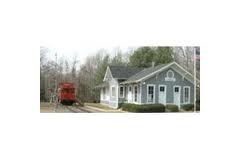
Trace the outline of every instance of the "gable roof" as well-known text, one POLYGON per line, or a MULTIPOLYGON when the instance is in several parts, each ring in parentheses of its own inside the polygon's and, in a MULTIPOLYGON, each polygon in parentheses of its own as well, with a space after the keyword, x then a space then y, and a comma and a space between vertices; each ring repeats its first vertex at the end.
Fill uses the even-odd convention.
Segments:
POLYGON ((165 64, 161 64, 155 67, 152 67, 146 68, 136 74, 135 74, 127 79, 124 83, 137 81, 138 80, 158 70, 169 64, 169 63, 165 64))
POLYGON ((109 68, 111 72, 113 78, 122 79, 126 79, 140 71, 144 69, 142 68, 135 67, 123 66, 109 66, 109 68))
MULTIPOLYGON (((159 72, 163 71, 168 68, 171 67, 175 70, 177 70, 181 72, 182 75, 183 73, 185 77, 193 83, 194 79, 193 75, 186 70, 178 64, 175 62, 170 62, 172 63, 161 64, 155 67, 153 67, 147 68, 130 77, 125 81, 120 84, 133 83, 139 82, 148 78, 159 72)), ((198 78, 197 81, 199 81, 198 78)))

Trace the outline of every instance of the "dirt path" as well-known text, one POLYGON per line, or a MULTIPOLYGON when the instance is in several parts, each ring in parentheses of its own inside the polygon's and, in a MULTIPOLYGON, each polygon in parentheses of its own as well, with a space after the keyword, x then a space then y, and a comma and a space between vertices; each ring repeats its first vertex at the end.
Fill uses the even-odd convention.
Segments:
POLYGON ((59 104, 57 108, 56 108, 54 103, 41 102, 40 105, 40 113, 75 113, 74 111, 67 108, 67 107, 60 104, 60 106, 59 104))

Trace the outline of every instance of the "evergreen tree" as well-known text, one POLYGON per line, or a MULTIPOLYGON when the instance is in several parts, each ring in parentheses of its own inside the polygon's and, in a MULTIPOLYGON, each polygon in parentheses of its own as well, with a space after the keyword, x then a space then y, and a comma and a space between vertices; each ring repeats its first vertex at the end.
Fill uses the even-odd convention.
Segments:
POLYGON ((170 63, 169 62, 173 61, 173 57, 172 56, 173 52, 171 47, 141 47, 137 49, 136 49, 130 57, 130 66, 145 67, 150 67, 154 61, 155 65, 166 63, 170 63))

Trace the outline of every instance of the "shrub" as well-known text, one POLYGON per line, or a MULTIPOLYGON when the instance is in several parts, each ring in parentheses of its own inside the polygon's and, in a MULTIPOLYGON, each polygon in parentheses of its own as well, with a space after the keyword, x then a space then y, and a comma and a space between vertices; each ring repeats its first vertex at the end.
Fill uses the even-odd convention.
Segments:
POLYGON ((166 110, 168 110, 170 112, 178 112, 179 110, 178 106, 176 105, 166 105, 166 110))
POLYGON ((147 113, 148 111, 148 113, 155 112, 165 112, 165 106, 162 104, 149 104, 139 105, 127 103, 123 104, 121 104, 122 108, 122 110, 132 112, 145 113, 143 112, 147 113))
POLYGON ((124 103, 122 104, 121 105, 122 110, 132 112, 137 112, 137 105, 136 104, 124 103))
POLYGON ((185 104, 181 106, 181 110, 182 109, 186 111, 193 111, 194 109, 194 104, 185 104))
POLYGON ((165 106, 162 104, 144 104, 146 105, 142 105, 138 106, 139 113, 140 112, 165 112, 165 106))
POLYGON ((124 103, 119 103, 118 106, 118 110, 120 107, 121 109, 124 103))

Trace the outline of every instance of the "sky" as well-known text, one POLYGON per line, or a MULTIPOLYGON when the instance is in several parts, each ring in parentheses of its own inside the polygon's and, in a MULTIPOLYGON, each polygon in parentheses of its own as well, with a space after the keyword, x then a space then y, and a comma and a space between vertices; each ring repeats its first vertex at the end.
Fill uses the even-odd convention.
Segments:
POLYGON ((121 53, 125 53, 134 48, 136 48, 137 47, 121 46, 116 46, 100 47, 94 46, 96 47, 90 46, 51 46, 45 45, 40 47, 45 47, 49 49, 49 51, 47 55, 49 59, 55 60, 55 53, 57 53, 57 57, 59 58, 62 57, 70 59, 74 57, 75 56, 77 56, 77 58, 80 62, 80 64, 84 64, 88 56, 92 56, 96 54, 99 50, 103 50, 101 49, 107 50, 110 55, 110 56, 114 56, 116 52, 117 49, 119 49, 123 52, 121 53))

